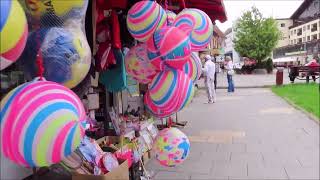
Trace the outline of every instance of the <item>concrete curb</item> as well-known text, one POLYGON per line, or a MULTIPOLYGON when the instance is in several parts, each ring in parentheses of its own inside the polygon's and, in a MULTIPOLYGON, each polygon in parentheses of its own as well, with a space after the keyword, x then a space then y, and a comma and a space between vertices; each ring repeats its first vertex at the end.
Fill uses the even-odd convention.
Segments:
MULTIPOLYGON (((274 85, 265 85, 261 86, 245 86, 235 87, 235 89, 243 89, 258 88, 270 88, 274 85)), ((217 89, 227 89, 227 87, 217 87, 217 89)), ((199 87, 199 89, 206 90, 206 87, 199 87)))
POLYGON ((288 98, 279 96, 272 91, 271 91, 273 94, 285 100, 285 101, 296 109, 303 113, 310 119, 317 123, 319 126, 320 124, 320 119, 311 113, 307 111, 299 106, 295 104, 290 100, 288 98))

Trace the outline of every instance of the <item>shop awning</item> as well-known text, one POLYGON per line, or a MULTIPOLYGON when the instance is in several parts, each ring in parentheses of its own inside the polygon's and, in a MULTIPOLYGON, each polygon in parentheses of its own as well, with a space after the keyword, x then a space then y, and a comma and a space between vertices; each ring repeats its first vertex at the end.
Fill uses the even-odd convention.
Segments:
POLYGON ((273 59, 274 64, 275 63, 286 62, 291 62, 296 61, 296 58, 292 57, 285 57, 281 58, 273 59))
MULTIPOLYGON (((223 2, 223 0, 184 0, 185 4, 187 8, 196 8, 200 9, 206 13, 207 13, 213 22, 216 20, 218 20, 222 23, 226 21, 227 19, 227 17, 225 9, 223 2)), ((175 11, 178 11, 182 9, 183 5, 183 0, 168 0, 169 3, 172 3, 172 5, 169 5, 169 9, 171 9, 175 11)))

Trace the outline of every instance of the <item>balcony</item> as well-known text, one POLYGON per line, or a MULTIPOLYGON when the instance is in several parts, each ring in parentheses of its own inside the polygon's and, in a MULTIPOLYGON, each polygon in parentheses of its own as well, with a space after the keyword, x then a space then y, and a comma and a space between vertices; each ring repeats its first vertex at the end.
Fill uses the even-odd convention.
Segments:
POLYGON ((298 31, 297 34, 297 36, 301 36, 302 35, 302 31, 298 31))
POLYGON ((317 26, 313 26, 311 29, 311 32, 313 32, 317 31, 317 26))

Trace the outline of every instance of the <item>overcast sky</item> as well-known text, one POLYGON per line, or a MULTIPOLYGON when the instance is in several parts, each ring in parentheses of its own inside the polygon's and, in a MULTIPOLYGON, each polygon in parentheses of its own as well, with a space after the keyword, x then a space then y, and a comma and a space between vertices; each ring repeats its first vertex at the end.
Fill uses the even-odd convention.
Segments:
POLYGON ((232 22, 236 20, 237 18, 241 16, 242 12, 249 9, 253 6, 256 6, 264 16, 265 17, 269 17, 271 16, 275 18, 289 18, 301 4, 304 0, 224 0, 225 9, 226 11, 228 20, 223 23, 218 22, 220 21, 216 21, 216 23, 220 29, 224 32, 227 29, 232 26, 232 22))

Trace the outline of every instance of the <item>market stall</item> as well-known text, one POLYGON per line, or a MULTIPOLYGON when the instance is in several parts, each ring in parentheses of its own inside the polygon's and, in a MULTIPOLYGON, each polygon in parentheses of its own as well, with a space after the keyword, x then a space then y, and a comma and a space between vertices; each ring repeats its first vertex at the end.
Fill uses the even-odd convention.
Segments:
MULTIPOLYGON (((6 158, 20 166, 32 169, 33 173, 27 179, 37 178, 48 179, 149 179, 150 175, 143 166, 154 155, 161 165, 172 167, 182 163, 189 155, 190 143, 186 135, 175 126, 182 125, 173 121, 177 119, 177 113, 190 104, 194 94, 194 81, 200 78, 202 65, 197 53, 211 42, 213 27, 212 20, 219 19, 223 21, 223 17, 210 12, 207 8, 203 11, 196 6, 201 4, 188 1, 179 4, 175 1, 145 1, 123 0, 74 0, 67 3, 56 0, 24 1, 11 0, 13 1, 1 1, 1 10, 5 18, 1 23, 1 54, 1 150, 6 158), (199 9, 185 7, 195 7, 199 9)), ((223 3, 219 0, 209 6, 223 7, 223 3)))

